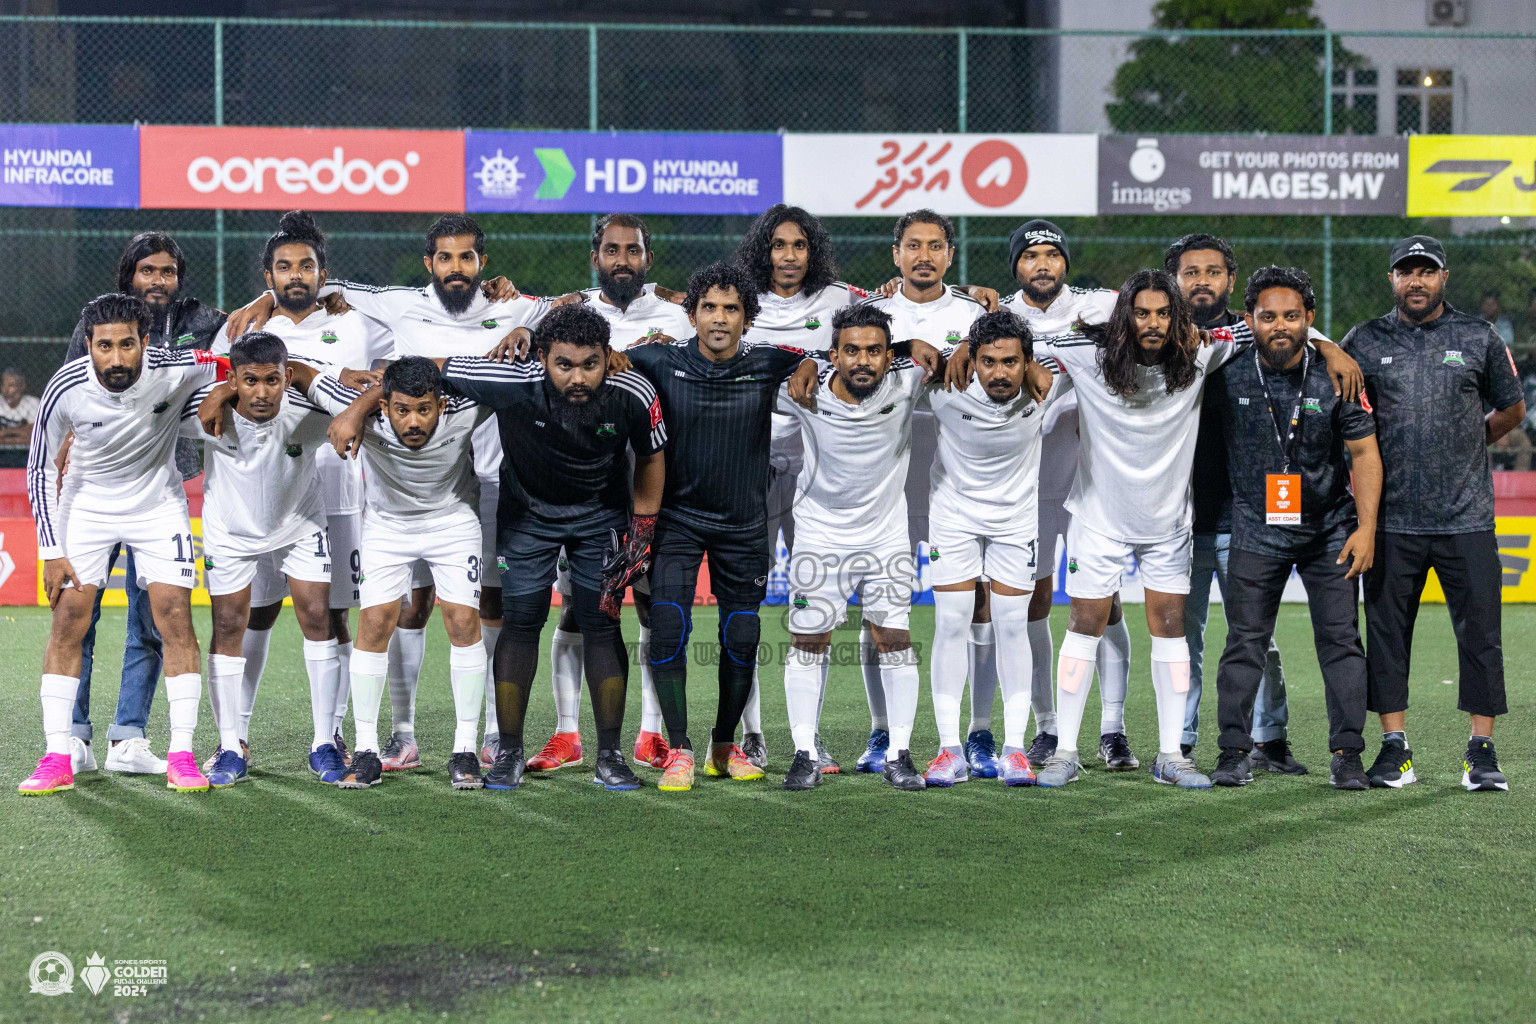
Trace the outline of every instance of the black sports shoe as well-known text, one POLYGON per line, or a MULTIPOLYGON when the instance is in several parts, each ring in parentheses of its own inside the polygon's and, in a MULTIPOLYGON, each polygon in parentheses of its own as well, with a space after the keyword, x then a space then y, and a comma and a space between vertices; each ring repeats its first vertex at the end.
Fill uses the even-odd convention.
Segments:
POLYGON ((1371 786, 1375 788, 1399 788, 1417 781, 1412 764, 1412 750, 1396 740, 1384 740, 1380 752, 1367 773, 1371 786))
POLYGON ((1253 765, 1249 755, 1246 751, 1234 748, 1222 748, 1217 765, 1210 775, 1211 783, 1218 786, 1234 787, 1245 785, 1253 780, 1252 769, 1253 765))
POLYGON ((629 767, 621 751, 614 749, 598 751, 594 775, 592 782, 610 791, 630 791, 641 788, 641 782, 629 767))
POLYGON ((448 764, 451 785, 454 790, 481 789, 484 785, 477 754, 470 752, 459 752, 452 755, 448 764))
POLYGON ((1038 771, 1054 755, 1058 745, 1058 738, 1055 734, 1039 732, 1032 739, 1026 752, 1026 756, 1032 768, 1038 771))
POLYGON ((1499 765, 1492 741, 1479 739, 1469 743, 1464 759, 1462 784, 1467 791, 1490 791, 1497 790, 1508 791, 1509 787, 1506 777, 1499 769, 1499 765))
POLYGON ((1363 767, 1361 755, 1357 752, 1345 754, 1334 754, 1331 762, 1329 780, 1334 788, 1342 790, 1367 790, 1371 784, 1363 767))
POLYGON ((347 772, 336 782, 337 788, 361 789, 376 785, 382 780, 382 765, 378 755, 375 751, 363 750, 354 753, 347 772))
POLYGON ((1255 743, 1251 756, 1252 768, 1259 770, 1290 775, 1304 775, 1309 774, 1308 768, 1294 758, 1285 739, 1276 739, 1261 744, 1255 743))
POLYGON ((887 784, 899 790, 910 791, 922 790, 927 788, 922 774, 918 772, 913 764, 909 749, 896 752, 894 756, 888 755, 884 771, 884 777, 887 784))
POLYGON ((1126 734, 1121 731, 1101 735, 1098 753, 1098 759, 1105 762, 1108 771, 1129 771, 1139 768, 1139 761, 1131 751, 1126 734))
POLYGON ((744 755, 750 763, 759 768, 766 768, 768 757, 763 733, 757 733, 745 732, 743 736, 741 747, 744 755))
POLYGON ((794 759, 782 785, 785 790, 800 791, 812 789, 822 784, 822 774, 816 760, 805 751, 796 751, 794 759))
POLYGON ((815 753, 819 769, 824 774, 840 774, 841 770, 840 765, 825 747, 818 732, 815 737, 815 753))
POLYGON ((495 760, 484 776, 485 787, 494 790, 512 790, 518 788, 522 781, 525 768, 524 754, 522 748, 510 749, 501 748, 498 752, 495 760))
POLYGON ((1192 759, 1194 749, 1194 745, 1181 743, 1180 745, 1181 755, 1187 759, 1192 759))
POLYGON ((352 755, 343 738, 341 733, 338 729, 333 735, 332 742, 345 765, 350 765, 352 755))

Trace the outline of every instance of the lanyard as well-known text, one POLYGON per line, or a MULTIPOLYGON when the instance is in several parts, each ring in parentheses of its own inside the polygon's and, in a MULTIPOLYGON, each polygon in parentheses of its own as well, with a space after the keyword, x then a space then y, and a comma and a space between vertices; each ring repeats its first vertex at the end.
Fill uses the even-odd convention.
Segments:
POLYGON ((1301 366, 1301 375, 1298 387, 1298 394, 1290 418, 1287 432, 1282 440, 1280 425, 1274 414, 1275 403, 1270 393, 1257 345, 1254 346, 1254 356, 1260 384, 1266 399, 1271 423, 1281 454, 1283 466, 1282 473, 1289 474, 1291 459, 1291 451, 1297 436, 1300 415, 1312 350, 1310 344, 1305 344, 1301 366))

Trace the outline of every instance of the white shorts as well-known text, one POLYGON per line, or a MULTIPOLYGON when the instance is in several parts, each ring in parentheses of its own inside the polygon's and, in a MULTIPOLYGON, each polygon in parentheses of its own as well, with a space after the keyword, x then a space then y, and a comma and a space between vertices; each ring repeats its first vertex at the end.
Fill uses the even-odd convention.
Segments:
POLYGON ((1066 510, 1063 498, 1059 500, 1042 499, 1039 504, 1038 519, 1038 540, 1037 561, 1034 578, 1038 581, 1054 574, 1059 567, 1058 538, 1064 539, 1067 535, 1072 521, 1071 513, 1066 510))
POLYGON ((280 602, 288 592, 288 578, 327 584, 332 582, 332 564, 325 531, 318 531, 286 546, 254 555, 234 555, 206 546, 204 561, 206 586, 211 596, 222 596, 236 593, 250 586, 252 607, 263 607, 280 602), (274 596, 273 578, 281 582, 281 590, 274 596), (262 585, 256 586, 259 577, 262 585))
POLYGON ((413 584, 412 571, 418 560, 428 564, 431 584, 437 588, 437 597, 444 602, 478 608, 482 577, 489 568, 482 560, 479 519, 471 513, 463 511, 425 521, 403 521, 364 512, 361 551, 360 604, 364 609, 408 597, 413 584))
POLYGON ((1036 538, 1033 531, 990 536, 929 516, 929 566, 930 582, 937 587, 978 579, 988 579, 1017 590, 1031 591, 1036 577, 1036 538))
POLYGON ((1069 561, 1066 588, 1069 598, 1100 599, 1117 595, 1121 588, 1124 574, 1134 555, 1138 574, 1145 589, 1165 593, 1189 594, 1192 557, 1192 533, 1186 532, 1179 536, 1152 543, 1134 543, 1115 540, 1090 529, 1074 518, 1070 526, 1067 540, 1069 561))
POLYGON ((788 626, 791 633, 805 635, 828 633, 846 620, 848 600, 858 594, 863 619, 874 625, 892 629, 908 629, 912 593, 917 582, 915 557, 903 545, 876 553, 857 551, 850 555, 846 546, 838 553, 829 553, 839 548, 831 544, 812 544, 797 536, 797 548, 791 557, 788 570, 790 598, 788 626))
POLYGON ((329 608, 344 609, 358 607, 360 599, 358 579, 361 573, 361 512, 327 515, 327 536, 332 557, 331 567, 329 608))
POLYGON ((155 583, 194 589, 197 583, 197 555, 185 500, 173 497, 149 509, 129 516, 119 514, 101 515, 77 508, 69 508, 59 517, 62 524, 62 549, 82 586, 106 587, 108 579, 108 563, 114 546, 125 545, 133 550, 137 582, 142 587, 155 583))

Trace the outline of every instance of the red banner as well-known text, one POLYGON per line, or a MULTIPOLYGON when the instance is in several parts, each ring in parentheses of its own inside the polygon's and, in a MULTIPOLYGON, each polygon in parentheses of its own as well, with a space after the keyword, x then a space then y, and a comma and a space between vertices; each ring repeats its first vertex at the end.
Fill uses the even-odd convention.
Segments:
POLYGON ((34 521, 30 518, 0 518, 0 605, 35 605, 38 600, 38 556, 34 521))
POLYGON ((464 203, 464 136, 463 132, 184 126, 143 126, 140 131, 140 175, 141 207, 169 209, 228 209, 438 212, 462 210, 464 203))

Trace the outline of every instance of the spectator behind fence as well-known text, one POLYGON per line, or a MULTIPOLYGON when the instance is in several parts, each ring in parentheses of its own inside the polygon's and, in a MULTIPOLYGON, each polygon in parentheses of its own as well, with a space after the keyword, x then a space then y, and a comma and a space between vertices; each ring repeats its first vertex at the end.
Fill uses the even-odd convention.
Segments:
POLYGON ((8 366, 0 374, 0 446, 13 447, 23 447, 28 444, 32 425, 37 415, 39 399, 26 393, 27 379, 21 371, 8 366))
POLYGON ((1513 347, 1515 339, 1514 325, 1510 318, 1504 311, 1497 292, 1491 290, 1483 292, 1479 307, 1479 316, 1490 323, 1507 346, 1513 347))

